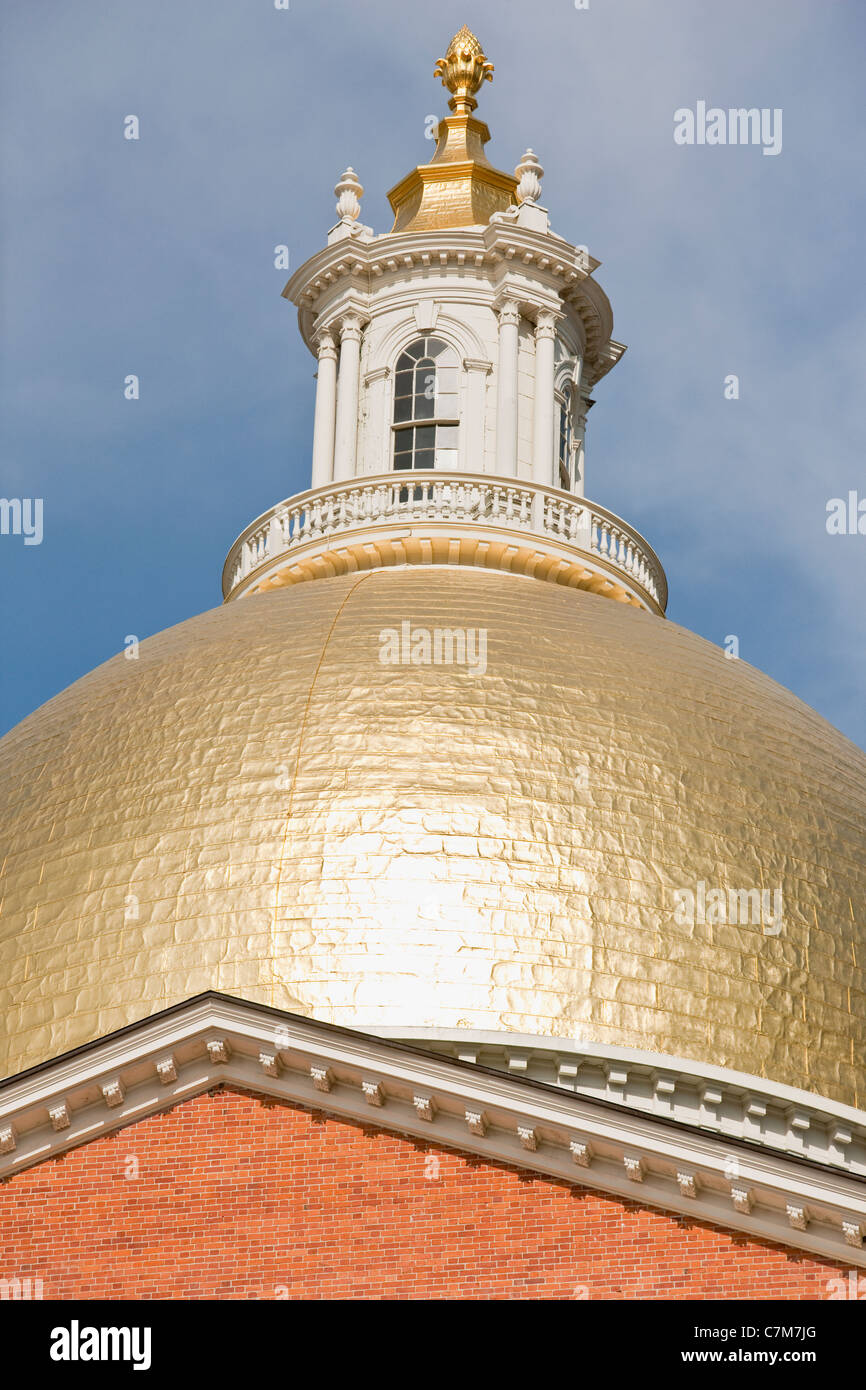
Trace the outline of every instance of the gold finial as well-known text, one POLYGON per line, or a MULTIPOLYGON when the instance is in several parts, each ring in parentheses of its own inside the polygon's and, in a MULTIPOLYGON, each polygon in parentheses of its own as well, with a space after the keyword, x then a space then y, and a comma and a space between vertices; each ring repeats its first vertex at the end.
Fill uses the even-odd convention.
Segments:
POLYGON ((478 106, 473 97, 485 80, 492 80, 493 64, 487 61, 480 43, 476 36, 464 25, 451 41, 445 56, 437 61, 433 76, 442 78, 442 84, 453 94, 448 106, 457 114, 468 115, 478 106))

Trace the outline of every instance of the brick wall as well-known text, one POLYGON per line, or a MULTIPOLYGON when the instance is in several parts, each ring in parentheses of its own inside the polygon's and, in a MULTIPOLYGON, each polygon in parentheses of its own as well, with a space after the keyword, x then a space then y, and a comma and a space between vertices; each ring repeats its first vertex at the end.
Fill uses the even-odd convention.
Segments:
POLYGON ((555 1181, 535 1177, 391 1134, 228 1090, 192 1100, 0 1184, 0 1278, 42 1278, 45 1298, 415 1298, 827 1298, 827 1282, 847 1272, 817 1259, 555 1181))

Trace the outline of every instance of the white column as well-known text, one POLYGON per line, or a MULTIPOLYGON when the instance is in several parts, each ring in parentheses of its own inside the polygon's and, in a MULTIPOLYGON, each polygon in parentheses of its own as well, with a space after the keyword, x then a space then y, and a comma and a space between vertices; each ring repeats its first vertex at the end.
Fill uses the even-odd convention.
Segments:
POLYGON ((325 486, 333 481, 336 411, 337 379, 337 351, 333 336, 329 331, 323 331, 318 338, 318 367, 315 405, 311 484, 314 489, 325 486))
POLYGON ((458 455, 461 470, 480 473, 485 471, 485 450, 486 379, 492 365, 489 361, 466 358, 463 363, 466 374, 466 407, 461 426, 458 455))
POLYGON ((499 308, 499 348, 497 398, 496 472, 501 475, 512 476, 517 475, 517 433, 519 310, 516 300, 506 299, 499 308))
POLYGON ((391 467, 391 434, 389 414, 389 393, 387 388, 392 369, 387 366, 380 366, 365 375, 363 380, 364 408, 359 425, 357 473, 379 474, 389 471, 391 467))
POLYGON ((534 425, 533 430, 533 482, 545 486, 553 485, 555 453, 552 447, 555 413, 554 386, 554 355, 555 327, 559 316, 550 311, 540 311, 537 317, 535 339, 534 425))
POLYGON ((575 435, 575 492, 581 496, 585 496, 585 437, 588 409, 591 404, 581 390, 575 403, 576 422, 575 435))
POLYGON ((343 319, 341 335, 337 391, 335 452, 334 463, 334 482, 340 482, 355 476, 359 403, 360 353, 362 322, 359 316, 352 314, 343 319))

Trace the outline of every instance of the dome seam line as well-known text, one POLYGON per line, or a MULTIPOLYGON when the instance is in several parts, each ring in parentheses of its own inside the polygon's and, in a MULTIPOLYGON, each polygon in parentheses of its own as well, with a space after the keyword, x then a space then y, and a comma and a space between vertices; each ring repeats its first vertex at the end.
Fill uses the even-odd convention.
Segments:
POLYGON ((292 815, 294 791, 299 770, 305 732, 313 695, 321 668, 323 664, 331 638, 346 606, 358 587, 376 571, 368 571, 357 579, 338 607, 325 638, 309 688, 300 724, 297 749, 288 798, 284 829, 281 842, 274 896, 271 928, 270 981, 270 1004, 274 1005, 275 985, 277 915, 285 855, 292 815))

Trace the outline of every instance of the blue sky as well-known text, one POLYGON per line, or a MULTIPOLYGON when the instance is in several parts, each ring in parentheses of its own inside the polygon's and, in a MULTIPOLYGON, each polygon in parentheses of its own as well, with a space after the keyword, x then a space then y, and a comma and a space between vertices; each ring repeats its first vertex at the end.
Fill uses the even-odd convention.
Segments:
POLYGON ((424 119, 446 111, 432 64, 464 21, 477 31, 497 72, 480 96, 493 163, 510 170, 529 144, 545 164, 544 196, 555 230, 597 255, 626 358, 598 388, 588 436, 587 493, 636 524, 660 553, 671 583, 670 617, 720 644, 736 633, 742 657, 792 689, 862 746, 866 746, 866 536, 827 535, 827 499, 866 492, 862 259, 865 7, 857 0, 727 0, 594 0, 580 12, 571 0, 398 4, 391 0, 292 0, 288 13, 267 0, 43 0, 6 9, 2 63, 1 496, 44 498, 44 543, 0 536, 0 730, 122 648, 127 633, 142 638, 220 602, 221 563, 232 540, 253 516, 309 483, 314 363, 299 339, 272 248, 289 244, 292 270, 321 246, 334 217, 333 183, 350 163, 365 183, 362 221, 388 231, 387 189, 430 153, 424 119), (697 104, 783 108, 783 150, 775 159, 752 147, 680 147, 673 142, 673 111, 697 104), (123 140, 123 118, 140 117, 140 141, 123 140), (126 374, 140 376, 141 400, 124 400, 126 374), (724 400, 725 374, 740 376, 740 400, 724 400))

